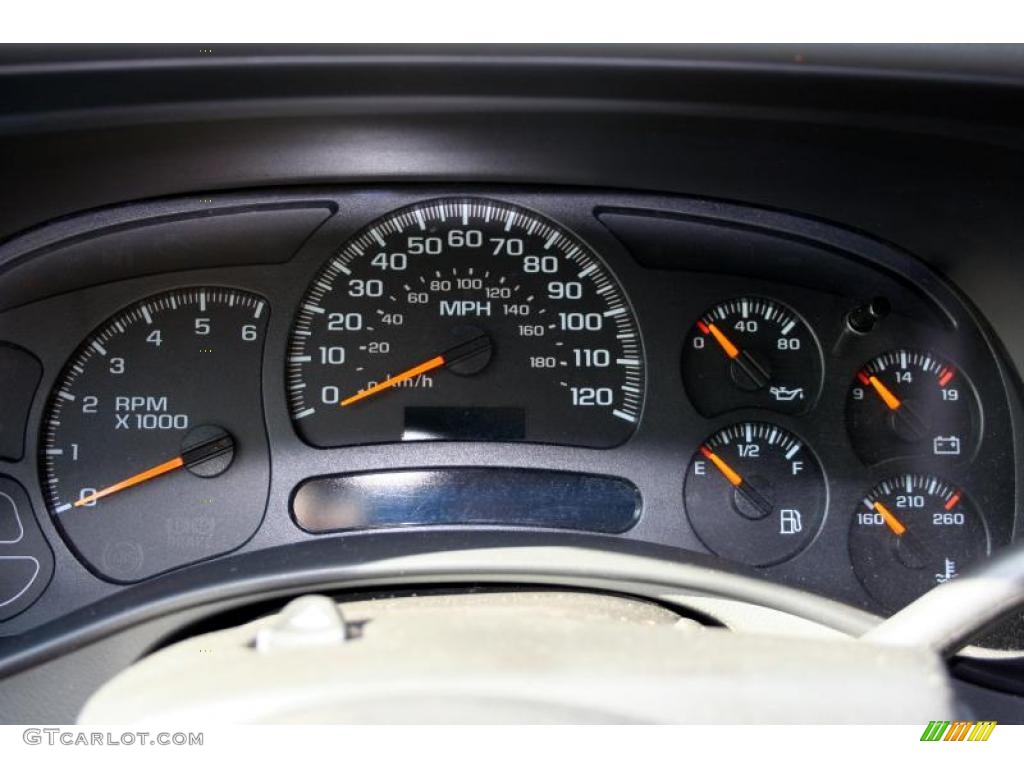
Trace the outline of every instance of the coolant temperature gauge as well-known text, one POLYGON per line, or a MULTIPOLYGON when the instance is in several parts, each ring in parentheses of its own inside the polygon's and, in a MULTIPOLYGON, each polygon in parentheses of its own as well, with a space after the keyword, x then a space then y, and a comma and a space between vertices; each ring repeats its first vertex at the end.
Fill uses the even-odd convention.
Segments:
POLYGON ((968 567, 989 553, 989 541, 984 521, 962 491, 934 476, 915 474, 906 474, 883 481, 865 496, 853 517, 850 535, 850 555, 855 573, 867 591, 880 603, 890 609, 899 609, 935 586, 956 578, 968 567))

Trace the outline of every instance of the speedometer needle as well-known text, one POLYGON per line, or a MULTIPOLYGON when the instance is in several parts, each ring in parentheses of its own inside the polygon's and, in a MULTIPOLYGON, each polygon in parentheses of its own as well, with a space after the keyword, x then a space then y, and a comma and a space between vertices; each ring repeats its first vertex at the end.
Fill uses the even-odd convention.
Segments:
POLYGON ((430 371, 451 365, 482 353, 489 352, 491 348, 490 337, 485 334, 481 334, 466 342, 460 343, 444 352, 354 394, 342 400, 340 406, 345 407, 389 389, 403 382, 430 371))
POLYGON ((438 355, 400 373, 346 398, 341 401, 340 405, 344 407, 369 397, 419 375, 441 367, 447 363, 444 355, 438 355))

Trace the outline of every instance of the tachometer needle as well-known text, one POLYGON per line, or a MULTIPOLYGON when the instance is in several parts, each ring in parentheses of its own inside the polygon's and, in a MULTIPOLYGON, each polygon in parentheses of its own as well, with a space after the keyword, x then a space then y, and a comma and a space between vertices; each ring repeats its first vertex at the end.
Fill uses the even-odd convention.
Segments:
POLYGON ((481 334, 446 351, 352 395, 342 400, 340 406, 345 407, 389 389, 403 382, 430 371, 456 363, 486 352, 490 352, 491 346, 490 337, 485 334, 481 334))
POLYGON ((185 462, 183 456, 179 456, 135 474, 121 481, 83 497, 74 502, 73 507, 79 507, 92 503, 97 500, 160 476, 184 466, 185 462))
POLYGON ((906 533, 907 529, 905 525, 883 504, 879 501, 875 501, 872 506, 882 517, 885 523, 895 535, 902 536, 906 533))
POLYGON ((89 505, 100 499, 135 486, 183 467, 194 469, 204 463, 233 451, 235 446, 233 437, 221 428, 212 428, 210 437, 186 449, 178 456, 144 470, 116 483, 82 497, 73 503, 74 508, 89 505))

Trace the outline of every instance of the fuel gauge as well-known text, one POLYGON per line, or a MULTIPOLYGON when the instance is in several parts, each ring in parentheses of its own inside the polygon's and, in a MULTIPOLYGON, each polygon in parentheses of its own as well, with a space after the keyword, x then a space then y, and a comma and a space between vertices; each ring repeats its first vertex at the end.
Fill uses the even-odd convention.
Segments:
POLYGON ((687 514, 696 533, 708 548, 724 558, 754 566, 772 565, 793 557, 814 539, 824 518, 827 495, 825 479, 821 467, 809 449, 794 434, 772 424, 761 422, 745 422, 726 427, 707 439, 692 458, 686 475, 684 497, 687 514))

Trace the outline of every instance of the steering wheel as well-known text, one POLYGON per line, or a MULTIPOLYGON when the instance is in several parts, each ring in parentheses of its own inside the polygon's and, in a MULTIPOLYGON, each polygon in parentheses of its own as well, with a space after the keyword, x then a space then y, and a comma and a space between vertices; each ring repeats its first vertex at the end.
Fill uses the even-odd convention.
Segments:
POLYGON ((712 566, 706 559, 675 562, 640 554, 561 546, 513 546, 415 554, 366 562, 345 572, 316 571, 303 591, 402 587, 414 591, 398 597, 353 601, 306 593, 279 612, 241 625, 193 636, 148 655, 103 686, 83 709, 82 723, 185 721, 222 722, 916 722, 963 717, 943 661, 995 621, 1024 604, 1024 548, 1009 549, 973 573, 936 588, 886 621, 841 603, 712 566))

